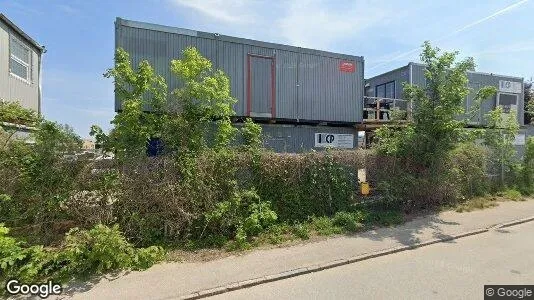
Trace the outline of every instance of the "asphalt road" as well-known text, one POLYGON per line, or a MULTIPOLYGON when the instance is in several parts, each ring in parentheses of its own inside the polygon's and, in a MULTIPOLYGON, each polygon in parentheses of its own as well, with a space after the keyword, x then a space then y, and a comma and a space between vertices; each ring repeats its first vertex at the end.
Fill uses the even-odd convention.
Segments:
POLYGON ((492 231, 487 233, 429 246, 339 267, 227 293, 213 297, 213 299, 484 299, 484 284, 534 284, 534 222, 511 227, 492 231))

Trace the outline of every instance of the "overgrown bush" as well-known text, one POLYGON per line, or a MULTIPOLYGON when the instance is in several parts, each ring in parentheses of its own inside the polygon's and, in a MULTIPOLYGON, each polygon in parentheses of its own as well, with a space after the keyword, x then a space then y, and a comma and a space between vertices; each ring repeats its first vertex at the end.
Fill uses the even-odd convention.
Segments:
POLYGON ((364 221, 366 216, 360 211, 353 212, 337 212, 334 216, 332 221, 334 226, 338 226, 349 232, 356 232, 362 229, 364 221))
POLYGON ((29 126, 35 126, 39 121, 39 117, 35 111, 22 107, 18 102, 14 101, 6 101, 0 98, 0 122, 5 122, 29 126))
POLYGON ((73 132, 72 128, 48 121, 42 121, 31 135, 34 142, 30 143, 14 139, 7 140, 0 149, 0 194, 8 195, 11 201, 1 201, 0 206, 0 222, 4 222, 11 227, 21 227, 29 233, 34 232, 36 237, 46 238, 46 234, 53 232, 56 226, 62 227, 61 223, 67 219, 60 206, 70 195, 73 190, 74 179, 83 167, 84 162, 68 159, 69 155, 81 147, 81 139, 73 132))
POLYGON ((77 228, 73 228, 66 234, 64 245, 57 256, 58 263, 63 265, 60 275, 64 277, 80 277, 93 274, 102 274, 109 271, 127 269, 140 269, 148 267, 157 262, 163 259, 163 252, 162 248, 154 246, 141 249, 136 249, 129 243, 116 225, 109 227, 102 225, 97 225, 89 230, 81 230, 77 228))
POLYGON ((485 194, 489 191, 489 181, 487 175, 488 168, 487 164, 488 158, 487 150, 483 147, 472 143, 462 143, 450 153, 449 161, 448 165, 451 166, 447 169, 451 172, 452 179, 455 180, 455 187, 459 192, 460 197, 469 198, 476 196, 481 196, 485 194))
POLYGON ((251 190, 237 193, 229 200, 217 203, 215 209, 204 214, 205 224, 201 237, 206 229, 212 234, 219 234, 234 237, 238 239, 245 239, 250 236, 255 236, 275 223, 277 219, 277 214, 270 208, 270 202, 262 201, 255 191, 251 190))
POLYGON ((137 249, 128 243, 116 225, 110 228, 103 225, 98 225, 89 230, 71 229, 66 235, 60 247, 56 248, 45 248, 41 246, 29 246, 25 243, 9 235, 9 229, 0 224, 0 281, 3 282, 10 278, 16 278, 24 282, 28 283, 53 279, 63 282, 76 278, 81 278, 110 271, 129 269, 144 269, 163 259, 164 253, 163 249, 155 246, 146 248, 137 249))
POLYGON ((262 146, 262 130, 261 126, 255 123, 249 118, 247 118, 244 123, 243 127, 241 129, 241 134, 243 138, 243 144, 246 149, 260 149, 262 146))
POLYGON ((518 181, 519 188, 522 193, 529 195, 534 193, 534 137, 529 137, 526 142, 523 163, 521 167, 520 177, 518 181))
POLYGON ((262 154, 254 171, 254 186, 258 188, 258 193, 262 199, 268 199, 273 205, 281 220, 304 220, 313 215, 320 216, 332 215, 338 211, 346 210, 356 199, 357 178, 355 174, 357 170, 352 166, 344 165, 336 161, 335 154, 326 153, 311 153, 299 155, 266 153, 262 154))

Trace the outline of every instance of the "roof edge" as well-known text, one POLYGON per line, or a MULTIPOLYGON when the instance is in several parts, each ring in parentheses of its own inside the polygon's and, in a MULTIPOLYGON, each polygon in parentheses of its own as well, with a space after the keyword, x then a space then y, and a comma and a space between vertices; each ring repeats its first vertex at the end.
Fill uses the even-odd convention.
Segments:
MULTIPOLYGON (((501 77, 505 77, 513 79, 518 79, 522 81, 522 82, 524 81, 524 77, 514 76, 510 75, 506 75, 494 73, 478 71, 474 70, 476 71, 467 71, 468 73, 484 75, 491 76, 501 77)), ((427 65, 424 64, 415 62, 409 62, 409 64, 410 64, 423 67, 427 65)))
POLYGON ((269 47, 280 50, 293 51, 293 53, 296 49, 303 50, 309 54, 313 54, 342 59, 351 59, 364 62, 363 56, 359 56, 334 52, 301 47, 282 44, 262 41, 238 37, 223 35, 218 33, 214 33, 199 31, 177 27, 156 24, 152 23, 129 20, 118 17, 116 19, 116 26, 120 25, 128 27, 150 30, 171 33, 193 36, 201 38, 211 39, 244 44, 262 47, 269 47))
POLYGON ((19 34, 30 43, 35 47, 42 53, 46 52, 45 46, 41 45, 33 39, 28 35, 8 18, 2 13, 0 13, 0 20, 4 21, 9 27, 19 34))
POLYGON ((368 81, 366 80, 371 80, 382 76, 390 73, 395 72, 408 67, 410 65, 408 64, 407 64, 391 70, 385 72, 374 76, 366 79, 364 80, 368 81))

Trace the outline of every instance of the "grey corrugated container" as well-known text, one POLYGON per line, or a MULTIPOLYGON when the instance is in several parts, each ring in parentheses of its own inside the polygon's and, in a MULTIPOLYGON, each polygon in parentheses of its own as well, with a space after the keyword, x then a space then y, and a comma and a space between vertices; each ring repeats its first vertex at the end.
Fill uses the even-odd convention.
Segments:
MULTIPOLYGON (((353 134, 353 141, 351 149, 354 149, 358 147, 358 129, 351 127, 323 126, 303 125, 281 124, 260 124, 262 128, 263 142, 263 146, 276 152, 280 152, 296 153, 307 152, 312 150, 321 151, 327 149, 323 147, 315 147, 316 133, 331 134, 353 134)), ((235 126, 241 129, 242 123, 236 123, 235 126)))
MULTIPOLYGON (((477 72, 468 72, 469 86, 473 90, 468 96, 464 103, 466 109, 472 105, 476 93, 481 87, 488 86, 493 86, 499 89, 499 81, 515 82, 521 85, 521 92, 517 93, 501 92, 484 102, 481 108, 478 116, 471 120, 472 125, 484 125, 483 115, 495 108, 499 96, 509 94, 517 97, 518 121, 520 125, 524 125, 524 82, 523 78, 511 76, 499 75, 489 73, 477 72)), ((411 62, 407 65, 365 80, 366 90, 365 89, 366 96, 375 96, 375 87, 382 84, 393 81, 395 82, 395 98, 403 99, 402 84, 403 82, 414 84, 422 87, 426 87, 426 79, 424 74, 425 70, 425 65, 411 62)))
MULTIPOLYGON (((234 108, 238 116, 251 116, 261 118, 284 120, 295 122, 303 121, 356 123, 362 121, 363 78, 364 64, 363 57, 328 52, 246 39, 121 19, 117 17, 115 35, 116 47, 121 47, 129 52, 134 65, 145 59, 166 79, 171 91, 180 86, 176 77, 171 74, 169 66, 170 60, 181 58, 181 51, 189 46, 194 46, 206 57, 212 61, 214 68, 221 69, 230 77, 232 94, 238 101, 234 108)), ((116 98, 115 109, 120 111, 120 104, 116 98)))

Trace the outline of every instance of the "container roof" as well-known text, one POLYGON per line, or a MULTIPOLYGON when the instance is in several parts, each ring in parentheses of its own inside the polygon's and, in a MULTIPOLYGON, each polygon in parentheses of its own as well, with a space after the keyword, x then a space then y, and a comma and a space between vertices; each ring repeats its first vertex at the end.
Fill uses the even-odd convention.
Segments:
POLYGON ((260 47, 271 48, 295 52, 302 52, 308 54, 330 57, 344 59, 363 61, 363 56, 357 56, 313 49, 268 42, 236 37, 228 36, 217 33, 212 33, 193 30, 176 27, 167 26, 150 23, 128 20, 117 17, 116 22, 116 26, 120 25, 128 27, 171 33, 191 36, 209 39, 214 39, 224 41, 237 43, 260 47))
MULTIPOLYGON (((370 80, 386 75, 386 74, 401 70, 407 68, 411 65, 422 67, 425 67, 426 65, 422 63, 416 62, 409 62, 408 64, 388 71, 374 76, 367 79, 365 80, 370 80)), ((477 70, 473 71, 468 71, 468 73, 474 74, 478 74, 482 75, 500 77, 513 79, 517 79, 522 81, 525 79, 522 77, 507 75, 505 75, 493 73, 476 71, 477 70)))
POLYGON ((23 37, 24 39, 38 49, 41 53, 45 53, 46 51, 45 46, 41 45, 38 43, 17 26, 3 14, 1 12, 0 14, 0 20, 1 20, 13 30, 23 37))

